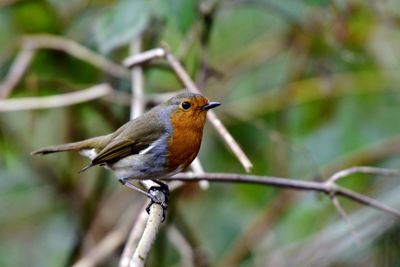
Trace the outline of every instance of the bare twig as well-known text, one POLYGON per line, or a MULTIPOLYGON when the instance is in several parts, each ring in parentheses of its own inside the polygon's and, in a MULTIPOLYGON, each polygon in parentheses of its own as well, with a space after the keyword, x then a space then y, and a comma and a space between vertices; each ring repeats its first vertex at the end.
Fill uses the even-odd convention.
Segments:
MULTIPOLYGON (((268 206, 268 209, 262 212, 248 228, 234 243, 234 244, 229 251, 223 258, 218 266, 237 266, 242 259, 247 255, 248 251, 256 245, 257 241, 261 239, 266 228, 270 224, 268 221, 272 215, 274 217, 281 213, 276 211, 275 203, 279 203, 278 210, 282 209, 282 205, 286 206, 291 204, 295 198, 291 197, 291 195, 283 195, 284 201, 280 197, 274 200, 273 204, 268 206)), ((399 175, 398 170, 377 168, 371 167, 362 166, 358 167, 354 167, 334 173, 327 181, 332 181, 336 182, 338 179, 358 172, 363 173, 377 174, 379 175, 392 176, 399 175)), ((352 234, 356 244, 361 244, 361 237, 356 230, 340 203, 336 195, 332 195, 332 202, 340 215, 348 226, 349 230, 352 234)))
MULTIPOLYGON (((204 172, 204 170, 200 161, 198 157, 196 157, 193 162, 192 162, 190 166, 194 173, 203 174, 204 172)), ((209 188, 209 182, 205 180, 201 180, 203 181, 199 181, 199 185, 201 189, 205 190, 209 188)))
POLYGON ((109 257, 115 250, 118 246, 122 244, 126 237, 125 233, 122 228, 118 228, 118 229, 109 233, 96 247, 92 248, 86 256, 82 258, 74 264, 73 263, 72 267, 89 267, 96 266, 105 259, 109 257))
POLYGON ((342 196, 364 205, 383 211, 399 218, 400 218, 400 212, 376 200, 345 188, 339 186, 331 182, 323 182, 325 183, 309 181, 295 180, 285 178, 265 176, 248 175, 244 175, 232 173, 206 173, 201 175, 192 173, 181 173, 164 180, 192 181, 207 180, 211 182, 229 182, 238 183, 261 184, 284 188, 308 191, 314 191, 323 193, 331 196, 334 195, 342 196))
POLYGON ((129 266, 131 259, 134 254, 140 239, 141 238, 143 238, 142 234, 146 225, 146 220, 148 220, 148 216, 145 210, 146 205, 145 204, 142 208, 140 213, 138 217, 135 221, 135 223, 131 230, 123 251, 122 255, 119 262, 119 267, 125 267, 129 266))
POLYGON ((107 84, 100 84, 92 87, 75 92, 68 93, 57 95, 41 97, 32 97, 20 98, 4 100, 0 100, 0 112, 6 112, 22 110, 44 109, 49 108, 55 108, 72 105, 79 103, 85 102, 105 96, 109 94, 113 91, 111 87, 107 84))
POLYGON ((263 208, 253 221, 247 225, 245 230, 241 233, 227 250, 227 252, 216 266, 221 267, 232 267, 239 266, 241 261, 245 258, 264 237, 268 231, 282 216, 297 198, 294 192, 285 191, 281 193, 263 208))
MULTIPOLYGON (((149 217, 145 210, 147 203, 141 207, 141 211, 132 228, 124 248, 124 250, 119 263, 119 267, 125 267, 129 266, 131 259, 135 254, 135 250, 138 248, 138 244, 140 239, 146 238, 150 235, 145 236, 141 234, 145 231, 145 227, 147 227, 146 220, 150 220, 151 216, 155 216, 158 214, 151 214, 158 211, 150 210, 150 214, 149 217)), ((176 182, 180 184, 176 184, 169 185, 170 191, 178 189, 183 183, 176 182)), ((155 227, 155 225, 151 225, 152 227, 152 231, 158 231, 155 227)), ((154 206, 161 206, 156 204, 151 205, 154 206)), ((144 242, 150 242, 148 241, 141 241, 144 242)), ((157 233, 155 232, 154 235, 157 233)))
POLYGON ((92 51, 70 39, 51 35, 44 34, 42 35, 29 35, 22 38, 22 43, 21 50, 18 54, 11 67, 2 84, 0 84, 0 99, 7 98, 15 87, 20 81, 32 60, 37 49, 49 49, 60 50, 84 61, 114 76, 122 78, 129 78, 129 71, 123 67, 92 51))
MULTIPOLYGON (((291 242, 290 244, 276 247, 275 244, 265 245, 261 245, 256 249, 259 251, 257 260, 269 266, 334 266, 339 262, 346 262, 348 259, 349 251, 354 249, 354 243, 352 239, 349 239, 349 231, 341 224, 334 221, 327 225, 317 233, 310 235, 309 237, 303 238, 298 242, 291 242), (329 251, 329 253, 316 253, 316 251, 329 251)), ((362 208, 349 215, 349 219, 352 221, 358 232, 360 238, 367 241, 362 248, 356 249, 356 251, 367 249, 368 243, 379 238, 388 233, 392 229, 398 226, 399 221, 388 218, 366 208, 362 208)), ((400 203, 398 195, 398 188, 393 188, 393 190, 386 190, 383 196, 385 202, 398 206, 400 203)), ((382 264, 374 264, 374 261, 361 262, 357 260, 357 266, 382 266, 382 264)))
POLYGON ((137 218, 139 213, 143 210, 143 204, 139 204, 132 205, 130 206, 129 210, 125 213, 121 219, 121 223, 118 224, 113 231, 109 232, 105 237, 92 248, 90 249, 88 253, 73 265, 72 267, 92 267, 97 266, 106 259, 121 245, 122 245, 129 233, 133 221, 141 217, 137 218))
POLYGON ((137 65, 141 65, 147 63, 152 60, 159 58, 161 58, 165 56, 165 50, 161 48, 156 48, 141 53, 139 54, 133 54, 127 58, 123 61, 123 65, 126 67, 132 67, 137 65))
POLYGON ((132 267, 140 267, 144 266, 146 260, 152 246, 155 240, 159 228, 162 221, 163 212, 163 208, 158 204, 153 204, 150 208, 149 216, 141 238, 135 251, 131 259, 129 266, 132 267))
MULTIPOLYGON (((140 66, 134 66, 131 71, 132 72, 131 77, 132 90, 131 103, 131 113, 130 117, 133 119, 139 117, 144 111, 145 106, 144 97, 144 92, 143 71, 140 66)), ((131 54, 135 55, 141 52, 141 38, 135 38, 131 45, 130 50, 131 54)))
POLYGON ((23 43, 28 45, 33 49, 51 49, 64 51, 64 52, 82 60, 114 76, 122 78, 128 78, 130 74, 128 70, 121 66, 94 52, 74 41, 66 38, 45 34, 40 35, 30 35, 23 38, 23 43))
POLYGON ((341 206, 339 201, 336 196, 332 196, 331 198, 334 205, 336 209, 341 216, 342 218, 348 226, 350 231, 352 234, 354 240, 357 245, 361 245, 362 242, 360 237, 357 233, 353 225, 349 219, 345 211, 342 206, 341 206))
POLYGON ((15 60, 14 60, 10 69, 2 84, 0 84, 0 99, 4 99, 8 97, 17 84, 18 84, 26 70, 30 64, 35 53, 33 49, 29 47, 24 47, 18 54, 15 60))
POLYGON ((181 266, 190 267, 194 267, 193 261, 194 263, 194 253, 193 249, 183 234, 176 226, 172 224, 172 225, 168 227, 167 235, 172 244, 175 245, 176 248, 180 255, 181 261, 180 267, 181 266))
POLYGON ((392 169, 386 169, 373 167, 365 166, 357 166, 351 168, 345 169, 337 172, 331 176, 328 180, 328 182, 330 182, 334 183, 338 181, 340 179, 355 173, 360 173, 373 174, 387 176, 399 176, 400 172, 400 171, 392 169))
MULTIPOLYGON (((170 98, 176 95, 177 93, 184 92, 183 90, 179 91, 162 93, 158 93, 148 94, 144 95, 142 100, 146 103, 157 104, 164 102, 170 98)), ((131 106, 132 100, 131 94, 130 94, 126 92, 114 90, 111 95, 104 100, 126 106, 131 106)))

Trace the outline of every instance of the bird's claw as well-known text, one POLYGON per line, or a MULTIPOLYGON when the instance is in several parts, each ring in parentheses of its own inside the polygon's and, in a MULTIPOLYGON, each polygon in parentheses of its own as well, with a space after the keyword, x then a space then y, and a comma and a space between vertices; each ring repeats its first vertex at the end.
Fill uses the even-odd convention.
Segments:
POLYGON ((162 184, 159 186, 154 186, 150 187, 148 191, 149 197, 151 201, 147 207, 146 208, 146 212, 150 214, 150 207, 154 204, 159 204, 162 208, 163 209, 162 222, 165 220, 168 206, 169 192, 168 186, 166 184, 162 184))

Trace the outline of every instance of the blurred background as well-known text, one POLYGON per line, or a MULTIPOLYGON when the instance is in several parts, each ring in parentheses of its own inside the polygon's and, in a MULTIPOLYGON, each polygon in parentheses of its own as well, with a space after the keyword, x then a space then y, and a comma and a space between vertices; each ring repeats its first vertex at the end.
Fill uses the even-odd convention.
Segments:
MULTIPOLYGON (((19 52, 38 34, 48 34, 72 40, 119 65, 129 54, 129 45, 139 37, 144 51, 167 43, 208 98, 224 103, 215 111, 255 165, 251 174, 279 176, 305 180, 324 180, 338 170, 357 165, 399 168, 400 160, 400 74, 400 2, 394 0, 372 1, 350 0, 287 0, 279 1, 257 0, 122 0, 118 1, 104 0, 0 0, 0 90, 19 52)), ((116 231, 122 235, 121 244, 96 266, 117 266, 123 244, 145 198, 120 185, 110 173, 100 168, 94 168, 82 174, 77 173, 88 161, 76 153, 55 154, 44 157, 32 157, 28 154, 34 149, 52 144, 75 141, 113 131, 130 118, 129 96, 131 83, 128 71, 117 73, 100 69, 87 61, 58 49, 49 49, 46 43, 37 49, 27 69, 7 98, 46 96, 78 91, 100 83, 109 83, 114 89, 112 94, 86 103, 60 108, 0 113, 0 266, 71 266, 110 233, 116 231)), ((400 266, 400 226, 390 215, 341 199, 356 232, 356 238, 328 198, 315 193, 278 189, 265 186, 211 183, 209 190, 202 190, 195 184, 188 184, 173 194, 167 222, 163 224, 147 266, 400 266)), ((400 210, 400 178, 354 175, 341 181, 341 185, 375 198, 400 210)), ((208 123, 199 157, 206 171, 244 173, 244 169, 208 123)), ((145 93, 150 98, 147 107, 154 105, 164 94, 182 90, 182 85, 166 63, 161 60, 144 66, 145 93)))

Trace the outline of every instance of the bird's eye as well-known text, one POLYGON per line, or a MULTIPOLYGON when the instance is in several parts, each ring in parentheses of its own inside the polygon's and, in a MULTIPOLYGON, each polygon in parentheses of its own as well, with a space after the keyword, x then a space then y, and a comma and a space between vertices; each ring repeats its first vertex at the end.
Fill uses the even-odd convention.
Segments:
POLYGON ((182 102, 181 106, 184 110, 188 110, 191 106, 191 104, 189 102, 185 101, 186 102, 182 102))

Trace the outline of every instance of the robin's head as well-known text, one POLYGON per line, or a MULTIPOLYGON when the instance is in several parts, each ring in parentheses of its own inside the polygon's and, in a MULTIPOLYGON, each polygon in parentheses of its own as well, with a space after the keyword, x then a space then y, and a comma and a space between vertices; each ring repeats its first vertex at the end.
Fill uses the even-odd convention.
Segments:
POLYGON ((207 110, 211 109, 220 105, 220 102, 211 102, 204 96, 200 94, 188 93, 183 93, 175 96, 170 99, 165 104, 172 109, 171 115, 170 119, 174 121, 174 124, 191 124, 195 127, 196 126, 203 127, 205 121, 207 110))

